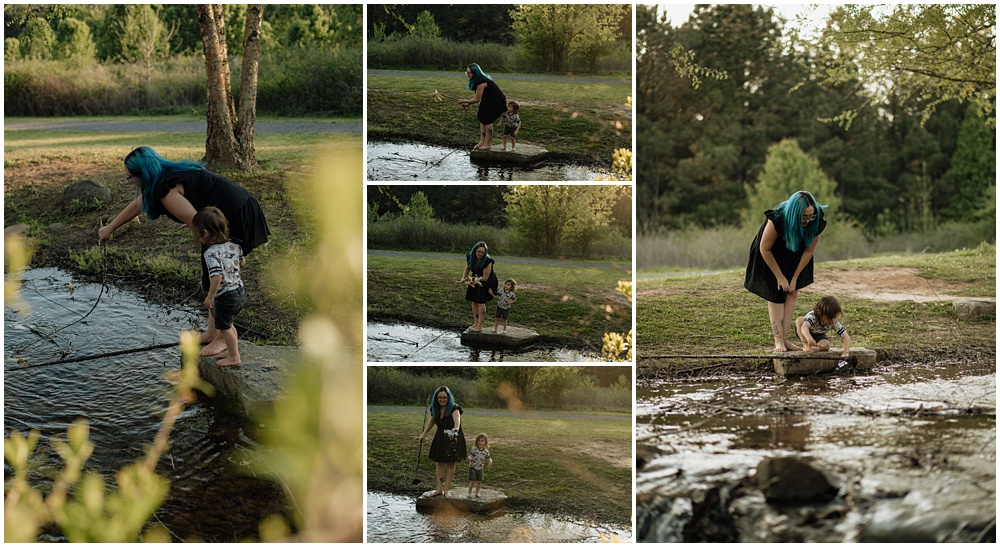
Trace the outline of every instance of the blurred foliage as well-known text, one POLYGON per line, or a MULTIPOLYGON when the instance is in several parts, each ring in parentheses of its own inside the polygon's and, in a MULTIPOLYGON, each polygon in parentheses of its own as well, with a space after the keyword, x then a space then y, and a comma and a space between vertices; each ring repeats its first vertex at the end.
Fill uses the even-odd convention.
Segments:
MULTIPOLYGON (((605 334, 603 338, 602 355, 606 360, 620 362, 633 362, 634 354, 634 326, 627 334, 614 332, 605 334)), ((631 281, 625 281, 623 280, 618 282, 616 290, 629 299, 630 304, 634 302, 633 295, 633 285, 631 281)))

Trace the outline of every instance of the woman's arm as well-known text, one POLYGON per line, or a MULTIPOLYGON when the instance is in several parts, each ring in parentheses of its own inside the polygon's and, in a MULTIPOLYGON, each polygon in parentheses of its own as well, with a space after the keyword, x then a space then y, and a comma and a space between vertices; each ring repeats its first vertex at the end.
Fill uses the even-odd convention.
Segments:
POLYGON ((460 430, 461 420, 461 415, 458 409, 455 409, 452 414, 455 426, 453 427, 453 431, 457 432, 460 430))
POLYGON ((161 199, 161 203, 168 212, 175 218, 193 228, 193 218, 197 212, 193 206, 183 194, 183 186, 177 185, 168 192, 168 194, 161 199))
POLYGON ((492 271, 492 263, 489 263, 483 270, 483 272, 482 279, 487 280, 490 278, 492 271))
POLYGON ((813 257, 816 248, 819 242, 820 235, 816 235, 813 239, 809 247, 805 250, 795 271, 791 282, 790 283, 790 290, 796 290, 797 280, 799 275, 813 257))
POLYGON ((778 289, 785 292, 790 290, 789 282, 780 269, 773 254, 772 249, 777 240, 777 232, 772 221, 768 219, 763 232, 759 246, 759 251, 763 259, 774 275, 777 281, 778 289))
POLYGON ((423 441, 427 433, 434 424, 435 422, 433 417, 431 417, 421 434, 419 435, 418 440, 419 441, 423 441))
POLYGON ((487 84, 485 82, 476 86, 476 92, 474 98, 465 100, 459 100, 458 102, 464 106, 467 106, 481 102, 483 93, 485 88, 487 84))
POLYGON ((142 212, 142 200, 141 196, 135 199, 131 202, 106 226, 102 226, 99 230, 99 239, 102 241, 110 240, 111 236, 116 230, 136 217, 142 212))

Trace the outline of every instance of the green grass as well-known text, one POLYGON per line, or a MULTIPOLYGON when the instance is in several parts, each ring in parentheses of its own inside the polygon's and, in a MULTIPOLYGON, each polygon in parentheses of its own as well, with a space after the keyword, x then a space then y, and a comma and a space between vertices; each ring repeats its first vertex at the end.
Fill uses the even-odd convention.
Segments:
MULTIPOLYGON (((495 267, 499 279, 514 278, 518 283, 517 300, 511 307, 509 324, 534 329, 547 341, 599 352, 603 333, 608 332, 628 332, 632 311, 620 302, 615 288, 619 280, 631 278, 627 269, 580 268, 569 266, 551 266, 505 262, 499 256, 495 267), (607 313, 605 305, 612 305, 613 313, 607 313)), ((459 255, 452 259, 429 256, 420 258, 368 255, 368 318, 379 320, 400 320, 448 329, 463 329, 472 324, 471 304, 465 300, 465 288, 456 285, 464 268, 463 258, 459 255)), ((492 325, 492 307, 488 306, 488 325, 492 325)))
MULTIPOLYGON (((631 420, 622 418, 625 414, 614 416, 592 415, 577 419, 546 418, 544 414, 534 417, 478 415, 467 411, 463 416, 463 429, 470 448, 477 434, 486 432, 490 437, 494 468, 485 470, 483 487, 501 490, 508 496, 510 507, 565 515, 601 523, 628 525, 631 515, 631 420)), ((387 491, 412 488, 418 445, 414 439, 419 434, 423 421, 423 411, 416 407, 412 412, 382 411, 370 406, 367 415, 367 441, 368 489, 387 491)), ((435 465, 426 458, 430 438, 424 442, 419 475, 421 486, 433 490, 435 465)), ((456 466, 454 488, 467 489, 468 465, 460 462, 456 466)))
MULTIPOLYGON (((764 354, 773 344, 764 301, 743 288, 743 270, 734 270, 721 273, 677 278, 639 279, 637 294, 637 338, 638 358, 671 354, 764 354)), ((844 325, 851 337, 852 346, 877 350, 881 356, 904 355, 912 351, 926 352, 951 351, 957 348, 987 350, 995 346, 995 323, 991 320, 959 322, 951 301, 917 302, 886 302, 835 294, 845 311, 844 325)), ((917 268, 921 277, 962 284, 964 288, 947 293, 963 296, 995 296, 995 246, 985 244, 976 249, 937 254, 903 255, 820 263, 816 264, 816 277, 836 277, 839 269, 891 266, 917 268)), ((796 315, 804 315, 817 296, 806 289, 800 293, 796 315)))
MULTIPOLYGON (((521 112, 522 124, 521 139, 543 145, 555 156, 583 163, 610 165, 613 151, 618 148, 631 148, 630 119, 623 119, 625 100, 631 93, 631 83, 608 77, 608 83, 584 83, 517 80, 505 80, 498 82, 508 99, 523 103, 521 112), (616 121, 624 124, 619 130, 616 121)), ((478 122, 475 117, 477 105, 464 109, 450 99, 440 102, 432 99, 430 94, 436 90, 453 98, 470 98, 473 94, 467 89, 463 74, 457 74, 455 79, 433 76, 387 76, 369 75, 368 80, 368 133, 370 139, 410 139, 449 146, 466 147, 478 141, 478 122)))

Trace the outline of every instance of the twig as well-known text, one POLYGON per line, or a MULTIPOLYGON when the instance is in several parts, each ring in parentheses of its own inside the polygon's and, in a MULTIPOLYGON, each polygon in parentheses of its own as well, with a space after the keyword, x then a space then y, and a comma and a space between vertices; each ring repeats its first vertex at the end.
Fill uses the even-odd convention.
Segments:
POLYGON ((163 349, 177 346, 177 342, 168 343, 117 351, 78 357, 70 359, 63 359, 41 363, 10 368, 5 371, 13 371, 61 364, 65 364, 83 361, 141 352, 159 349, 163 349))

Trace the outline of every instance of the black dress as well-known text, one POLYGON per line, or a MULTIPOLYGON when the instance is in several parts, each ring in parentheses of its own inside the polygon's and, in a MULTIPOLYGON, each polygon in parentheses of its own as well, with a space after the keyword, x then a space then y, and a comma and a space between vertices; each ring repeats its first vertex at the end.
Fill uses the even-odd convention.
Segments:
POLYGON ((481 97, 477 113, 477 119, 481 124, 488 125, 496 121, 503 113, 507 111, 507 101, 505 95, 494 81, 490 80, 486 80, 486 86, 481 97))
MULTIPOLYGON (((455 426, 453 417, 450 413, 442 418, 434 417, 437 428, 429 450, 429 459, 438 462, 455 462, 464 461, 467 456, 467 448, 463 430, 460 426, 457 436, 446 435, 445 431, 451 431, 455 426)), ((460 415, 464 412, 460 406, 455 405, 460 415)), ((436 407, 434 412, 440 412, 436 407)))
MULTIPOLYGON (((492 301, 493 297, 488 290, 492 288, 494 295, 497 291, 498 287, 498 279, 494 268, 491 268, 491 275, 486 279, 481 281, 481 286, 468 286, 466 294, 466 299, 470 301, 482 304, 492 301)), ((487 265, 491 265, 495 263, 492 258, 488 258, 482 268, 474 269, 469 273, 481 278, 487 265)))
MULTIPOLYGON (((785 303, 787 293, 778 289, 776 277, 764 260, 759 249, 760 243, 768 220, 771 220, 778 235, 771 251, 783 275, 790 281, 805 251, 805 247, 797 252, 793 252, 786 247, 784 237, 783 222, 780 217, 776 217, 772 209, 765 212, 766 219, 760 228, 750 247, 744 285, 746 289, 770 302, 777 303, 785 303)), ((795 289, 801 289, 813 283, 813 260, 811 259, 799 274, 795 289)), ((826 220, 820 220, 816 237, 824 231, 826 224, 826 220)))
MULTIPOLYGON (((161 201, 176 185, 181 184, 184 189, 184 196, 197 211, 209 205, 220 209, 229 223, 230 239, 241 246, 244 256, 249 255, 253 249, 267 243, 270 230, 259 204, 252 195, 236 183, 208 170, 193 170, 174 173, 167 173, 155 189, 153 211, 158 214, 164 214, 176 222, 181 222, 166 210, 161 201)), ((202 276, 203 288, 208 289, 207 267, 202 257, 202 276)))

